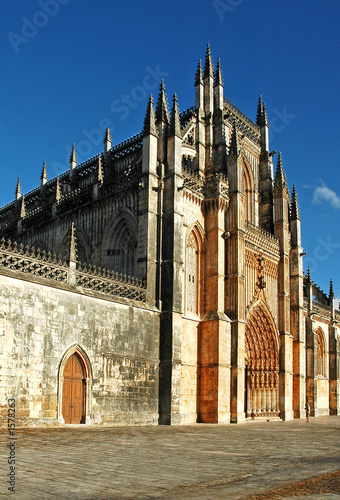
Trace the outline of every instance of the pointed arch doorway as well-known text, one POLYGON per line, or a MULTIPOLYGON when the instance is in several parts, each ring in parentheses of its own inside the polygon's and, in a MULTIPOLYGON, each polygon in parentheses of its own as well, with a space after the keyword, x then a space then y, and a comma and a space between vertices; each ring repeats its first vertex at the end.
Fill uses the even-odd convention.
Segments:
POLYGON ((63 397, 62 410, 65 423, 70 424, 77 424, 84 423, 85 419, 85 402, 86 396, 85 392, 86 382, 84 375, 84 370, 80 358, 75 352, 67 361, 64 369, 63 392, 63 397))
POLYGON ((59 373, 59 412, 60 420, 66 424, 80 424, 89 423, 90 391, 90 365, 87 357, 83 351, 76 345, 65 355, 61 363, 59 373))
POLYGON ((277 331, 274 322, 266 304, 263 300, 259 300, 250 310, 247 317, 245 336, 245 363, 246 367, 245 394, 245 413, 247 418, 266 417, 279 417, 279 343, 277 331))

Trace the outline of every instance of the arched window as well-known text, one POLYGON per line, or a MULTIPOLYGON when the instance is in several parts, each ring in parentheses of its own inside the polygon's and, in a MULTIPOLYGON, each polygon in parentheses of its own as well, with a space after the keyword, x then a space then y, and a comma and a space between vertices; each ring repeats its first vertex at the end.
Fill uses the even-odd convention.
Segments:
POLYGON ((319 327, 316 332, 316 339, 317 361, 317 376, 319 376, 326 377, 326 356, 325 339, 324 334, 321 328, 319 327))
POLYGON ((198 251, 196 242, 194 237, 192 233, 188 237, 187 252, 187 311, 197 313, 198 299, 198 258, 198 251))
POLYGON ((107 268, 116 272, 135 277, 137 274, 137 221, 131 212, 124 208, 114 219, 114 223, 111 222, 103 239, 103 250, 102 267, 107 268))
POLYGON ((244 210, 245 220, 250 221, 248 222, 253 222, 252 211, 252 184, 251 179, 248 168, 245 165, 243 170, 244 180, 244 210))
POLYGON ((197 226, 195 225, 188 234, 186 246, 186 311, 192 313, 199 315, 200 309, 201 267, 202 239, 201 232, 197 226))
POLYGON ((113 260, 113 267, 116 271, 126 275, 132 276, 136 276, 136 252, 137 242, 135 236, 131 232, 129 228, 125 225, 119 229, 121 229, 119 236, 116 240, 115 247, 112 252, 113 260))

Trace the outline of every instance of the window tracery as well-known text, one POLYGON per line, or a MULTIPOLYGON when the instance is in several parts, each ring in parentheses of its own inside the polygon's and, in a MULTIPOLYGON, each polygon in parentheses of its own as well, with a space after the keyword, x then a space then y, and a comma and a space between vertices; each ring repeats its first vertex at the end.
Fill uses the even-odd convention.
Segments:
POLYGON ((317 362, 317 376, 326 377, 326 354, 325 341, 324 334, 321 328, 319 327, 316 332, 316 340, 317 362))
POLYGON ((186 311, 190 313, 199 314, 200 312, 200 293, 201 279, 200 281, 201 266, 202 240, 198 228, 195 226, 188 234, 186 248, 186 311))

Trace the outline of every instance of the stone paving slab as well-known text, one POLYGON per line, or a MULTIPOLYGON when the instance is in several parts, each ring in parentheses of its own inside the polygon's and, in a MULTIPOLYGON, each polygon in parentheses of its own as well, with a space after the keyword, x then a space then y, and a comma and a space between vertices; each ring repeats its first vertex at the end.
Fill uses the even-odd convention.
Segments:
MULTIPOLYGON (((317 417, 308 423, 303 420, 295 420, 288 422, 277 421, 222 425, 198 424, 189 426, 117 427, 66 426, 61 428, 29 429, 18 429, 16 433, 16 493, 7 491, 6 475, 9 471, 7 453, 8 435, 3 430, 0 434, 1 452, 0 461, 0 498, 24 500, 29 499, 102 500, 137 499, 141 500, 162 499, 244 499, 321 475, 340 470, 340 416, 317 417)), ((340 492, 335 492, 336 498, 340 498, 340 492)))

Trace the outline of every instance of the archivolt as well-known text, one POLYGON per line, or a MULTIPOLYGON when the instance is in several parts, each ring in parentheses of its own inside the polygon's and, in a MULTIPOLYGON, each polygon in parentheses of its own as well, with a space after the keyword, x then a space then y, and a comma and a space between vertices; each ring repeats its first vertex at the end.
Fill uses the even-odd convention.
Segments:
POLYGON ((245 362, 247 369, 247 392, 248 396, 247 407, 247 415, 257 416, 266 415, 278 415, 279 411, 278 406, 279 361, 279 339, 277 330, 274 321, 266 304, 261 298, 251 308, 248 314, 246 325, 245 338, 245 362))
POLYGON ((279 343, 278 336, 275 324, 270 312, 266 304, 263 300, 259 300, 253 305, 248 314, 246 326, 246 364, 253 370, 278 370, 279 356, 279 343))

